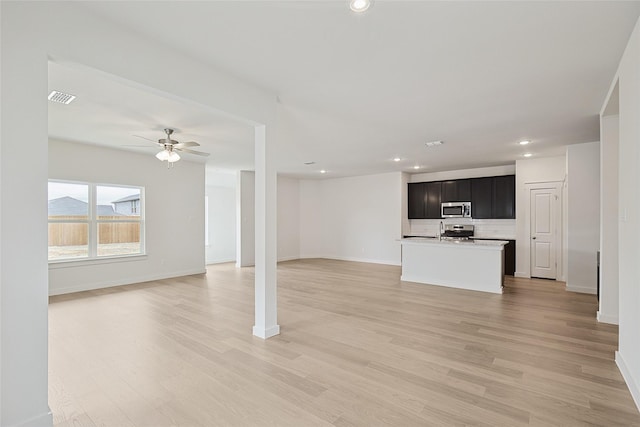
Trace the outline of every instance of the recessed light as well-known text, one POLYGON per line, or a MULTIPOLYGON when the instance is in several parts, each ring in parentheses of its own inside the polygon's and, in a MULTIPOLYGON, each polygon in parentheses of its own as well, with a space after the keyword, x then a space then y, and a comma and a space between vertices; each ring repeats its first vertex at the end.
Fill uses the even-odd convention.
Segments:
POLYGON ((518 143, 521 145, 526 145, 530 143, 530 141, 528 140, 523 140, 518 143))
POLYGON ((52 101, 53 102, 59 103, 67 105, 71 103, 76 97, 77 96, 73 95, 54 90, 48 95, 48 100, 52 101))
POLYGON ((350 0, 350 7, 352 11, 360 13, 365 12, 371 5, 371 0, 350 0))
POLYGON ((320 170, 321 175, 322 174, 325 174, 327 171, 323 169, 324 170, 320 170))
POLYGON ((415 170, 420 169, 420 166, 419 165, 415 165, 413 168, 413 169, 417 169, 415 170))
POLYGON ((531 157, 532 155, 532 153, 526 153, 522 156, 527 157, 531 157))
POLYGON ((395 162, 398 162, 402 160, 400 159, 402 158, 396 157, 392 160, 395 162))

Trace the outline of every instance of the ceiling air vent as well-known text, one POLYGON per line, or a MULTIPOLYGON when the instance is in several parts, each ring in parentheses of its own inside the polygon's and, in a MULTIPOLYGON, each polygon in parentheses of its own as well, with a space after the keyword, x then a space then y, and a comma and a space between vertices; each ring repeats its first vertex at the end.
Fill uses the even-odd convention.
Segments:
POLYGON ((71 103, 76 97, 77 96, 61 92, 54 90, 49 94, 48 99, 53 102, 59 103, 67 105, 71 103))
POLYGON ((443 144, 443 141, 440 140, 427 142, 426 141, 425 146, 429 148, 431 147, 438 146, 443 144))

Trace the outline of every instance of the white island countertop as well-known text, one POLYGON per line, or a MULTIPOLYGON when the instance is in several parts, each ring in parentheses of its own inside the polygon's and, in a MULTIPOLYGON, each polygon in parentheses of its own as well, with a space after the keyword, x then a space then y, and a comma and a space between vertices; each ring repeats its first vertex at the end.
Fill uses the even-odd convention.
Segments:
POLYGON ((465 247, 481 249, 487 249, 502 250, 503 246, 509 243, 507 240, 484 240, 480 239, 476 240, 438 240, 437 238, 429 237, 410 237, 401 239, 402 244, 421 244, 444 245, 455 245, 465 247))
POLYGON ((402 249, 402 273, 401 280, 420 283, 502 294, 504 271, 504 247, 509 241, 495 240, 440 240, 436 238, 420 237, 411 237, 401 239, 402 249))

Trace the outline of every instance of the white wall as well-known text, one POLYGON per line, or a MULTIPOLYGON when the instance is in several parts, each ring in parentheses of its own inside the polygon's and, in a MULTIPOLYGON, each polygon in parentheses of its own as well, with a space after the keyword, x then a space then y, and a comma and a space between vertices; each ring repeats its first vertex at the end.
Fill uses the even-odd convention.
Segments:
POLYGON ((411 178, 410 174, 406 173, 402 173, 401 178, 401 209, 402 223, 401 228, 403 236, 411 234, 411 222, 408 217, 408 184, 411 178))
POLYGON ((597 290, 597 255, 600 245, 600 142, 576 144, 567 147, 567 233, 567 263, 566 286, 569 291, 595 294, 597 290))
POLYGON ((108 263, 92 264, 79 262, 49 264, 49 293, 53 295, 191 274, 204 273, 204 164, 183 161, 169 169, 152 155, 146 155, 81 144, 49 140, 49 178, 54 179, 140 186, 145 188, 145 243, 147 256, 141 260, 119 262, 110 259, 108 263))
MULTIPOLYGON (((276 96, 222 73, 199 61, 152 40, 145 40, 135 33, 89 13, 76 2, 1 2, 1 66, 2 106, 12 105, 1 110, 2 130, 0 195, 1 267, 0 402, 0 425, 51 425, 52 420, 47 407, 47 305, 48 285, 46 213, 47 171, 47 98, 47 63, 50 58, 89 67, 157 91, 223 111, 254 125, 265 124, 271 130, 275 124, 276 96), (179 74, 165 64, 167 56, 181 65, 179 74), (60 26, 59 22, 73 22, 72 26, 60 26)), ((256 287, 264 287, 264 282, 275 283, 275 274, 266 271, 276 264, 264 256, 258 261, 268 267, 256 272, 256 287)), ((262 200, 275 207, 275 185, 260 190, 262 200)), ((267 227, 275 228, 275 210, 261 209, 267 227)), ((275 246, 275 238, 267 234, 263 246, 275 246)), ((266 145, 272 148, 275 135, 269 132, 266 145)), ((275 170, 267 168, 267 176, 275 181, 275 170)), ((262 169, 266 160, 256 158, 262 169)))
POLYGON ((637 405, 640 407, 640 328, 640 274, 640 200, 640 193, 637 186, 640 181, 639 165, 640 161, 640 128, 638 124, 640 120, 640 20, 636 25, 622 58, 617 74, 614 78, 612 86, 618 81, 619 87, 619 228, 618 234, 619 286, 619 350, 616 354, 616 361, 637 405))
POLYGON ((617 95, 618 91, 616 86, 615 114, 602 117, 600 129, 601 133, 601 180, 600 185, 601 191, 600 224, 600 298, 598 316, 599 321, 618 325, 619 303, 619 289, 618 234, 619 215, 618 208, 619 202, 618 181, 619 161, 618 157, 619 135, 619 127, 618 102, 617 95))
POLYGON ((300 189, 299 180, 279 176, 277 183, 278 207, 278 236, 277 240, 278 252, 278 261, 282 261, 296 259, 300 258, 300 189))
MULTIPOLYGON (((516 161, 516 277, 530 277, 530 242, 527 233, 527 223, 529 219, 527 199, 529 195, 526 188, 527 184, 550 182, 564 182, 566 174, 566 156, 561 156, 535 159, 521 160, 516 161)), ((561 266, 558 279, 564 281, 565 264, 566 256, 561 256, 562 260, 557 266, 561 266)), ((561 232, 563 244, 564 242, 567 228, 563 226, 561 232)), ((566 225, 566 220, 562 220, 563 225, 566 225)), ((565 251, 561 247, 560 254, 565 251)))
POLYGON ((233 186, 224 186, 206 185, 206 194, 208 198, 208 244, 206 247, 206 264, 230 262, 236 261, 236 191, 235 182, 233 186))
POLYGON ((400 265, 400 246, 399 239, 402 233, 402 173, 387 173, 366 176, 330 179, 319 181, 300 180, 300 230, 301 241, 300 245, 302 257, 316 257, 400 265))
POLYGON ((255 265, 255 173, 252 171, 239 171, 236 192, 236 222, 237 228, 236 237, 237 241, 236 246, 236 266, 240 267, 251 266, 255 265))
POLYGON ((300 245, 300 258, 321 258, 326 256, 330 251, 325 246, 326 241, 325 236, 324 205, 325 181, 317 180, 300 180, 299 185, 300 196, 299 197, 299 215, 300 221, 299 225, 300 245))

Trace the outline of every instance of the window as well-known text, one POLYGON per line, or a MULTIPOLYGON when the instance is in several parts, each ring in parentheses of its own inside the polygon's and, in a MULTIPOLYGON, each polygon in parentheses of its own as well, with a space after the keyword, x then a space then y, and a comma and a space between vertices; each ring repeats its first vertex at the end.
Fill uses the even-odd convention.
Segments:
POLYGON ((143 188, 139 187, 53 181, 49 181, 48 213, 49 231, 49 261, 88 259, 137 255, 144 254, 144 245, 143 188))

